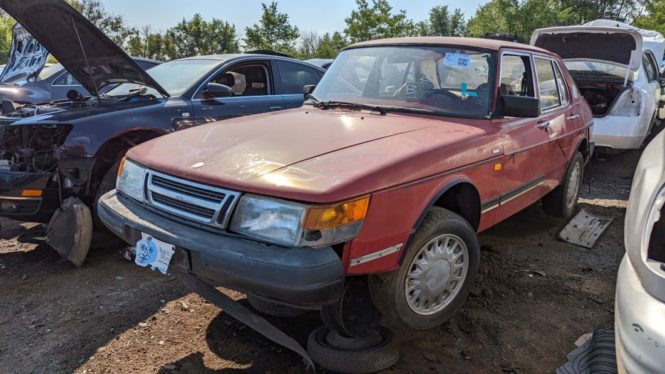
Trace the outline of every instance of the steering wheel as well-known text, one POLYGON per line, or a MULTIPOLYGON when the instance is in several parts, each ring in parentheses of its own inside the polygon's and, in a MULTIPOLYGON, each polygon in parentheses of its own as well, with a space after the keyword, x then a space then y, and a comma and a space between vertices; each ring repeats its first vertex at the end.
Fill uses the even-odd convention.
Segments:
POLYGON ((417 92, 417 85, 414 83, 406 83, 402 85, 397 89, 396 89, 392 96, 397 97, 404 96, 404 92, 402 92, 408 89, 413 91, 411 92, 417 92))

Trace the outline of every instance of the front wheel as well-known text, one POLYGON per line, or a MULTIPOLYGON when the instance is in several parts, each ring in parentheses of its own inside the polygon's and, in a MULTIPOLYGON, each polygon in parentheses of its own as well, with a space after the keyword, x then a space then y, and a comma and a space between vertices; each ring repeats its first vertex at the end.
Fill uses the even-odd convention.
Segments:
POLYGON ((584 158, 580 152, 576 152, 572 158, 567 171, 563 183, 556 188, 542 199, 543 209, 547 214, 557 217, 570 218, 574 214, 583 178, 584 170, 584 158))
POLYGON ((480 256, 479 243, 475 231, 467 221, 456 213, 435 206, 430 210, 406 251, 402 264, 398 271, 370 277, 370 293, 374 302, 381 311, 393 324, 417 330, 423 330, 436 327, 448 321, 461 306, 468 295, 477 274, 480 256))

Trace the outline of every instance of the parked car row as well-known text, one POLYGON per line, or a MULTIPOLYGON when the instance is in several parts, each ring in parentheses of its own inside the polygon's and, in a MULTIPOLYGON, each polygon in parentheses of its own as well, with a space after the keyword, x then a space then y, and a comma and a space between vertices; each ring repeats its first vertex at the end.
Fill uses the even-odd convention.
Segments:
MULTIPOLYGON (((212 284, 244 292, 262 305, 320 310, 325 326, 309 335, 308 350, 314 361, 328 369, 343 372, 373 372, 392 366, 398 357, 391 331, 378 325, 382 317, 392 325, 419 330, 435 328, 449 320, 462 305, 472 287, 481 258, 478 234, 540 200, 546 212, 563 218, 574 215, 585 167, 595 147, 634 148, 642 143, 660 105, 660 80, 654 54, 642 51, 641 34, 626 29, 591 26, 536 30, 531 46, 500 40, 434 37, 388 39, 358 43, 343 50, 327 69, 282 56, 249 54, 192 57, 163 63, 146 71, 75 10, 62 0, 0 0, 0 6, 22 24, 93 97, 69 95, 70 100, 17 106, 0 120, 0 215, 25 220, 50 221, 49 243, 80 266, 92 240, 93 218, 135 249, 135 264, 168 273, 177 271, 194 284, 212 284), (613 134, 619 123, 624 134, 613 134)), ((231 314, 255 324, 238 308, 224 308, 231 314)), ((662 261, 660 248, 647 261, 662 261)), ((662 208, 658 197, 645 202, 662 208)), ((649 270, 658 271, 657 264, 647 263, 649 270)))

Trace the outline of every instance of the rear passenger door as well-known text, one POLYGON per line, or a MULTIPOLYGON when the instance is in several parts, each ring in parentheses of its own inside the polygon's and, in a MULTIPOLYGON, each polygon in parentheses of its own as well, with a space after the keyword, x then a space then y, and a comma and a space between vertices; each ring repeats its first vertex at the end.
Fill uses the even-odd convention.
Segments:
POLYGON ((300 107, 304 101, 304 87, 308 85, 317 85, 324 73, 306 65, 288 61, 276 60, 275 63, 277 67, 276 71, 279 77, 278 81, 280 83, 283 101, 285 109, 300 107))
POLYGON ((643 66, 645 73, 645 85, 644 89, 648 92, 649 101, 645 105, 645 111, 644 115, 652 119, 654 115, 654 113, 658 115, 661 101, 663 99, 661 96, 661 89, 659 79, 659 72, 655 58, 652 52, 648 50, 644 52, 643 59, 643 66))
POLYGON ((281 95, 276 95, 273 75, 270 63, 265 60, 234 65, 220 72, 214 74, 195 95, 192 101, 194 114, 197 118, 197 123, 201 123, 282 109, 283 105, 281 95), (208 83, 224 84, 232 88, 233 96, 228 97, 206 98, 204 91, 208 83))

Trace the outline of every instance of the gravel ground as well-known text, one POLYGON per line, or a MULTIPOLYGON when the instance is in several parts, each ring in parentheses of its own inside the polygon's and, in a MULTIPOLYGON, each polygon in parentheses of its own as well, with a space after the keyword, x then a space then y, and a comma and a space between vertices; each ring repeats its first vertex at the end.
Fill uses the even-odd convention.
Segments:
MULTIPOLYGON (((270 342, 183 287, 178 279, 165 277, 132 265, 119 255, 121 248, 92 251, 84 267, 78 269, 63 261, 42 240, 42 226, 0 219, 0 373, 214 373, 218 372, 299 373, 304 369, 299 357, 270 342)), ((464 307, 450 322, 438 329, 400 336, 401 361, 387 373, 419 373, 434 372, 457 373, 550 373, 561 365, 578 337, 596 328, 612 325, 615 275, 623 253, 623 219, 633 173, 640 152, 626 152, 604 160, 596 160, 588 167, 581 204, 587 211, 616 219, 593 249, 584 249, 556 240, 556 234, 567 222, 546 216, 537 204, 480 235, 482 255, 479 279, 464 307)), ((304 344, 309 331, 321 323, 317 314, 313 312, 295 319, 271 320, 304 344)), ((235 299, 245 299, 243 294, 225 291, 235 299)))

